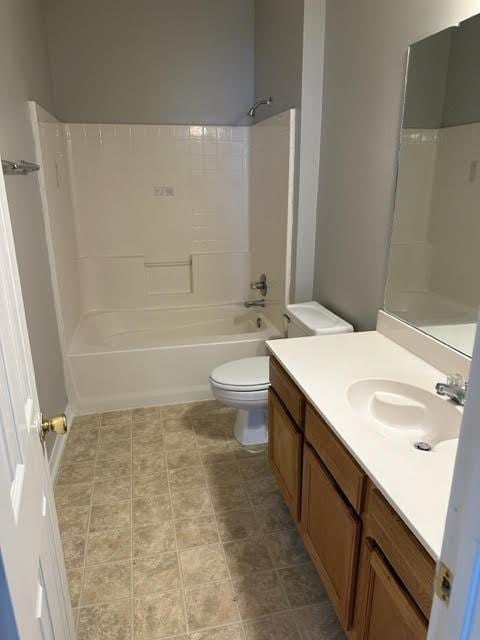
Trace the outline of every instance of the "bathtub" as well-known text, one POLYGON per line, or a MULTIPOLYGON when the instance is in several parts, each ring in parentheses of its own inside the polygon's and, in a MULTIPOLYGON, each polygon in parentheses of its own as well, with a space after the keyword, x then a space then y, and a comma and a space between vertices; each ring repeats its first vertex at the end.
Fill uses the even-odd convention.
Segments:
POLYGON ((285 335, 262 314, 255 310, 246 310, 241 304, 207 307, 103 311, 84 315, 74 333, 67 358, 74 408, 78 412, 102 411, 134 407, 184 402, 212 398, 208 378, 212 368, 230 360, 266 354, 264 341, 285 335))

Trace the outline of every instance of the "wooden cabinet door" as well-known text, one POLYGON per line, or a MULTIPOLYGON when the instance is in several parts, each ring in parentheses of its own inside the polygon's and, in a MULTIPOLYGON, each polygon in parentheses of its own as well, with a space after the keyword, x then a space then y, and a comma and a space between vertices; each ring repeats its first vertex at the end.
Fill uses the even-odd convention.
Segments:
POLYGON ((330 475, 311 448, 305 444, 303 459, 302 505, 301 527, 304 541, 345 630, 350 629, 355 589, 355 581, 361 529, 361 522, 335 484, 330 475))
POLYGON ((371 542, 366 540, 363 545, 361 566, 358 586, 359 596, 357 601, 356 622, 358 640, 426 640, 428 624, 413 600, 397 580, 380 553, 371 542))
POLYGON ((269 440, 268 449, 270 462, 286 502, 294 518, 298 521, 300 517, 301 493, 302 451, 303 435, 291 419, 273 390, 269 390, 269 409, 268 424, 269 440))

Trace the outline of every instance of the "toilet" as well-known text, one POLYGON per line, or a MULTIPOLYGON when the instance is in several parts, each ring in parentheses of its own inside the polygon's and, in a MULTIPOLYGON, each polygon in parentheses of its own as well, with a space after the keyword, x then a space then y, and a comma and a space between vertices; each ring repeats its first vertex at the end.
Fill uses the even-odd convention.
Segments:
MULTIPOLYGON (((268 438, 266 412, 268 399, 269 379, 269 356, 258 356, 232 361, 215 368, 210 375, 210 383, 213 395, 220 402, 228 406, 238 409, 234 430, 234 434, 239 443, 246 446, 266 443, 268 438)), ((291 338, 353 332, 354 327, 315 301, 291 305, 287 306, 288 330, 287 338, 291 338)))

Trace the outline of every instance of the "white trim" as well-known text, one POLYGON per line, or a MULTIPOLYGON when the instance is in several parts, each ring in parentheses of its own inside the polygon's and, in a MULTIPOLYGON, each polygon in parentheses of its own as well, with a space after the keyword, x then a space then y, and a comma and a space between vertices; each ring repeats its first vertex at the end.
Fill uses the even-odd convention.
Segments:
MULTIPOLYGON (((64 436, 56 436, 56 438, 49 459, 50 472, 52 483, 55 484, 57 478, 58 472, 69 434, 69 430, 64 436)), ((71 427, 75 414, 71 406, 69 405, 65 408, 65 413, 67 420, 68 430, 71 427)))

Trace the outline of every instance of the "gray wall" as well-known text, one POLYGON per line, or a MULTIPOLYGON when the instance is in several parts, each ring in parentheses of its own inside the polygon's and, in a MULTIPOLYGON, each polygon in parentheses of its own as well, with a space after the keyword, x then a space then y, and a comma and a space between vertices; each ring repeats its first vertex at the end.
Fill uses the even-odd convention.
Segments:
MULTIPOLYGON (((63 412, 67 402, 50 275, 40 197, 36 176, 5 176, 5 178, 21 280, 41 408, 46 415, 63 412)), ((0 4, 0 75, 3 85, 0 95, 0 152, 4 158, 34 160, 34 145, 25 100, 34 99, 52 111, 53 105, 46 43, 40 0, 3 0, 0 4)))
POLYGON ((261 107, 257 113, 257 121, 264 119, 293 107, 301 107, 302 81, 303 25, 304 4, 303 0, 255 0, 255 99, 271 96, 275 99, 272 107, 261 107))
POLYGON ((359 329, 374 329, 377 310, 383 306, 387 259, 391 228, 406 49, 409 44, 448 27, 480 11, 480 0, 406 0, 399 2, 392 0, 327 0, 323 127, 320 172, 314 296, 348 319, 359 329))
POLYGON ((452 29, 447 29, 413 45, 410 50, 407 87, 405 98, 404 128, 440 128, 442 124, 451 42, 452 29))
POLYGON ((480 121, 480 72, 479 68, 480 56, 480 15, 462 24, 460 28, 452 29, 452 41, 445 97, 445 105, 443 115, 443 126, 452 126, 480 121))
POLYGON ((71 122, 136 123, 153 123, 172 124, 190 123, 241 124, 253 100, 254 57, 254 0, 60 0, 46 0, 49 40, 57 114, 60 119, 71 122))

